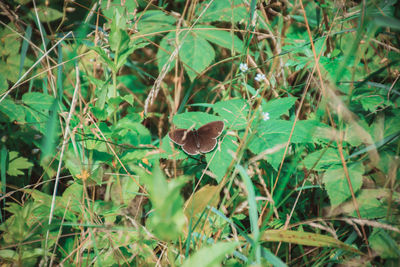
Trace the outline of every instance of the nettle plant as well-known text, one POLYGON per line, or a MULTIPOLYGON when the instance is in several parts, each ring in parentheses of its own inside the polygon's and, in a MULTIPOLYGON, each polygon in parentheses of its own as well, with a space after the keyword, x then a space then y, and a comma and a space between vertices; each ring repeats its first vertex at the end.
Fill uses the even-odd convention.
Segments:
POLYGON ((398 30, 399 23, 395 16, 395 1, 372 1, 340 7, 336 2, 295 1, 260 3, 235 0, 162 2, 120 1, 97 2, 84 19, 68 13, 69 1, 61 11, 54 6, 23 7, 20 15, 21 21, 1 25, 0 39, 1 67, 0 79, 1 181, 2 198, 0 258, 5 262, 27 266, 58 263, 63 265, 90 264, 102 266, 121 265, 171 265, 198 266, 268 264, 279 266, 302 264, 347 264, 352 261, 377 265, 394 263, 399 260, 398 213, 398 163, 400 126, 399 95, 397 82, 400 57, 393 29, 398 30), (203 150, 200 143, 208 132, 212 142, 203 150), (187 141, 193 142, 194 149, 184 148, 187 141), (79 23, 67 26, 68 19, 79 23))

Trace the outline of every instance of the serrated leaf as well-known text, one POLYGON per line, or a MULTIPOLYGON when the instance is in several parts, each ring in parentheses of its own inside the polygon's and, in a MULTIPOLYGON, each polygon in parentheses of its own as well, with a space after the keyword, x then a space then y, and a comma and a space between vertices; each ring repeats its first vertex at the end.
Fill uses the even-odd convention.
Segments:
POLYGON ((7 173, 8 174, 12 176, 16 176, 25 174, 20 170, 22 170, 27 169, 32 167, 33 165, 33 163, 29 162, 27 158, 22 157, 18 157, 19 153, 15 151, 10 151, 9 154, 9 163, 7 173))
POLYGON ((386 259, 396 259, 398 260, 400 256, 400 251, 399 247, 397 243, 384 229, 374 228, 371 234, 368 239, 369 243, 371 247, 381 258, 386 259))
MULTIPOLYGON (((270 119, 266 121, 261 120, 256 127, 256 131, 254 137, 249 144, 249 148, 253 153, 257 154, 269 148, 271 148, 277 145, 284 144, 289 140, 290 135, 293 125, 293 121, 277 120, 270 119)), ((318 124, 314 121, 308 120, 298 121, 291 137, 291 143, 307 143, 311 142, 310 139, 318 124)))
MULTIPOLYGON (((304 158, 303 163, 307 169, 310 169, 314 166, 313 170, 325 170, 329 168, 330 166, 335 165, 341 165, 341 161, 340 156, 337 150, 338 149, 329 148, 327 149, 322 149, 309 154, 304 158)), ((346 157, 347 155, 348 154, 343 155, 346 157)))
POLYGON ((19 105, 15 104, 12 100, 6 99, 5 99, 1 102, 0 107, 0 112, 4 113, 9 119, 11 121, 25 122, 25 113, 24 108, 19 105))
POLYGON ((244 52, 243 51, 244 47, 244 43, 235 35, 230 33, 230 32, 220 29, 210 25, 198 25, 200 26, 196 26, 193 30, 197 35, 202 37, 208 41, 220 46, 226 48, 230 50, 232 49, 238 53, 244 52))
POLYGON ((138 22, 137 23, 137 27, 140 32, 140 34, 145 34, 143 33, 158 31, 161 29, 166 30, 170 29, 175 22, 176 22, 176 18, 172 16, 167 14, 160 10, 146 10, 146 11, 138 13, 136 17, 140 18, 138 22))
POLYGON ((283 115, 291 108, 292 108, 297 99, 298 98, 292 97, 286 97, 284 98, 280 98, 274 99, 262 105, 262 108, 263 112, 268 112, 269 114, 270 119, 277 119, 282 115, 283 115))
POLYGON ((247 102, 242 99, 231 99, 233 100, 223 101, 215 103, 213 109, 223 118, 226 123, 226 127, 233 130, 238 130, 245 129, 247 125, 247 117, 249 109, 247 102))
MULTIPOLYGON (((220 0, 212 2, 212 3, 200 19, 200 22, 212 22, 216 21, 220 22, 223 21, 231 23, 237 23, 245 20, 246 22, 249 18, 249 12, 246 6, 243 1, 239 0, 220 0)), ((196 12, 197 17, 202 13, 203 9, 207 6, 208 2, 203 2, 205 3, 201 4, 196 12)))
MULTIPOLYGON (((197 76, 200 73, 208 67, 214 59, 215 55, 215 52, 212 46, 203 38, 196 34, 192 32, 187 33, 186 31, 182 31, 180 35, 180 40, 181 44, 179 52, 179 59, 185 64, 184 67, 190 79, 193 81, 197 76)), ((158 65, 159 72, 161 72, 168 60, 171 54, 175 49, 175 32, 171 32, 165 36, 162 40, 160 44, 160 48, 157 53, 157 57, 158 65)), ((168 71, 174 67, 174 61, 172 61, 170 67, 169 65, 168 71)))
POLYGON ((27 93, 23 94, 22 98, 22 102, 32 108, 38 111, 48 111, 52 105, 54 101, 55 98, 47 94, 42 93, 38 92, 30 92, 32 93, 27 93))
POLYGON ((374 112, 378 109, 378 107, 383 105, 384 103, 385 105, 385 99, 381 96, 375 95, 371 95, 373 96, 362 97, 360 100, 361 104, 364 109, 365 110, 369 111, 374 112))
POLYGON ((184 128, 186 129, 192 127, 193 125, 196 129, 207 123, 214 121, 221 120, 221 117, 202 112, 187 112, 179 114, 178 114, 174 116, 173 121, 173 122, 177 128, 184 128))
MULTIPOLYGON (((323 180, 326 189, 332 206, 336 206, 346 201, 351 195, 347 178, 346 178, 344 170, 342 166, 332 166, 324 173, 323 180)), ((362 184, 362 176, 364 172, 364 166, 360 163, 354 163, 356 164, 347 165, 347 168, 354 192, 355 193, 361 188, 362 184)))
POLYGON ((184 68, 192 82, 198 75, 200 73, 208 67, 215 58, 215 52, 213 47, 203 38, 198 35, 191 32, 185 38, 179 52, 179 57, 182 62, 185 63, 184 68))
POLYGON ((206 154, 206 159, 210 169, 217 177, 217 182, 220 182, 224 176, 230 164, 234 157, 233 157, 238 147, 238 145, 233 136, 227 135, 221 139, 220 144, 218 144, 215 150, 211 152, 206 154))

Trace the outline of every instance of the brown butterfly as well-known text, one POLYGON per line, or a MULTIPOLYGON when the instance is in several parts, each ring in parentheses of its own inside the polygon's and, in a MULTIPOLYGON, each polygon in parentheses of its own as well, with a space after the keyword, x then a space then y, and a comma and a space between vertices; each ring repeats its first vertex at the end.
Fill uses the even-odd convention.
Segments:
POLYGON ((224 121, 215 121, 204 125, 197 130, 177 129, 169 132, 168 135, 171 140, 175 143, 181 146, 184 151, 185 152, 190 155, 196 155, 200 153, 207 153, 211 151, 216 147, 217 143, 216 137, 217 139, 222 132, 224 128, 224 121))

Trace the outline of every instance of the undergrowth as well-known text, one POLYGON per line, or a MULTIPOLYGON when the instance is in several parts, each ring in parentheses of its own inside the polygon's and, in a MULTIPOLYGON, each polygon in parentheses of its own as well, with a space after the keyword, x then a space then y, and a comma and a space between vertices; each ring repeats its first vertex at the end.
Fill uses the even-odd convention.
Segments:
POLYGON ((395 1, 311 1, 307 0, 275 1, 212 0, 208 1, 69 1, 8 0, 0 2, 0 131, 1 221, 0 258, 3 266, 122 266, 217 266, 268 265, 279 266, 338 265, 397 266, 400 258, 399 195, 399 65, 399 3, 395 1), (195 130, 212 121, 224 121, 224 128, 212 152, 187 155, 183 142, 191 142, 198 147, 210 136, 207 131, 191 132, 190 137, 175 145, 167 134, 177 129, 195 130))

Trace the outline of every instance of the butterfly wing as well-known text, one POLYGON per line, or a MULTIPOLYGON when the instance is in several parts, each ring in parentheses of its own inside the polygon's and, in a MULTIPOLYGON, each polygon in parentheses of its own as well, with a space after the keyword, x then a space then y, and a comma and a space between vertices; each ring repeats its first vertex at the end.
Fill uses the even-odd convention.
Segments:
POLYGON ((196 144, 197 144, 193 131, 189 131, 186 129, 177 129, 168 133, 169 138, 175 143, 181 146, 184 151, 185 152, 190 155, 194 155, 199 154, 199 151, 196 144))
POLYGON ((215 138, 209 138, 208 136, 200 135, 199 134, 198 139, 200 144, 200 148, 199 149, 201 153, 207 153, 213 150, 217 144, 217 139, 215 138))
POLYGON ((216 139, 222 132, 224 128, 224 122, 222 121, 216 121, 206 124, 198 129, 197 132, 197 137, 199 141, 200 145, 199 151, 203 153, 207 153, 213 150, 217 144, 217 140, 216 139))
POLYGON ((222 132, 224 128, 224 122, 222 121, 213 121, 215 122, 211 122, 204 125, 197 130, 198 135, 201 136, 206 136, 210 138, 217 138, 222 132))
POLYGON ((168 134, 168 135, 171 140, 175 143, 179 145, 184 145, 186 143, 187 139, 187 133, 185 139, 185 133, 188 131, 185 129, 177 129, 173 131, 170 131, 168 134))
POLYGON ((195 155, 199 154, 199 148, 197 148, 197 144, 196 137, 193 131, 189 131, 186 136, 186 141, 184 145, 182 145, 182 149, 185 150, 183 151, 190 155, 195 155))

